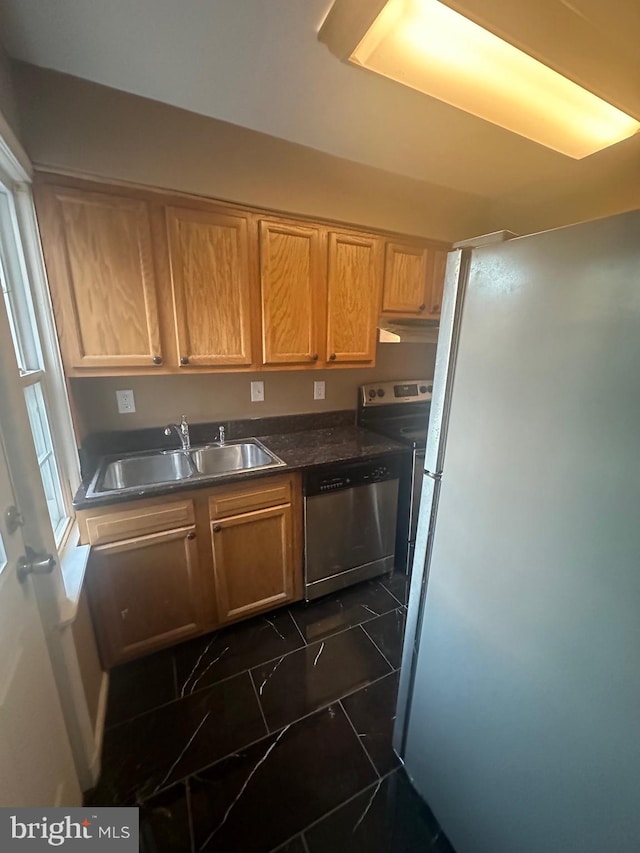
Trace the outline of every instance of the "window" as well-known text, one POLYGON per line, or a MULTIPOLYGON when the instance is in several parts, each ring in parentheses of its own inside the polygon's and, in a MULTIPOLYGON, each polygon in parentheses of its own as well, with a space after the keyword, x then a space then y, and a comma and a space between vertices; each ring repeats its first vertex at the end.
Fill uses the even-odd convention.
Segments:
POLYGON ((46 316, 49 306, 46 292, 38 292, 30 274, 29 259, 39 261, 39 245, 30 192, 22 185, 16 193, 0 182, 0 282, 7 312, 19 372, 50 518, 57 545, 61 544, 69 528, 73 515, 71 503, 72 490, 77 484, 77 459, 74 447, 71 459, 68 450, 72 433, 64 389, 62 407, 59 397, 64 381, 54 382, 56 370, 60 370, 54 352, 47 352, 44 344, 47 340, 46 316))

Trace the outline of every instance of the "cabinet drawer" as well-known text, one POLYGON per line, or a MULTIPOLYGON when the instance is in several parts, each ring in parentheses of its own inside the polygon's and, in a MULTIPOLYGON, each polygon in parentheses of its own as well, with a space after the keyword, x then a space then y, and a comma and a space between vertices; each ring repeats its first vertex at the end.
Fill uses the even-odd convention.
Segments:
POLYGON ((124 511, 106 512, 83 518, 86 531, 86 538, 91 545, 101 545, 166 530, 188 527, 194 524, 194 507, 192 501, 178 501, 169 503, 128 509, 124 511))
POLYGON ((215 519, 228 517, 265 508, 291 503, 291 480, 287 478, 278 478, 271 481, 264 481, 236 487, 226 487, 217 494, 212 494, 209 499, 209 508, 210 518, 215 519))

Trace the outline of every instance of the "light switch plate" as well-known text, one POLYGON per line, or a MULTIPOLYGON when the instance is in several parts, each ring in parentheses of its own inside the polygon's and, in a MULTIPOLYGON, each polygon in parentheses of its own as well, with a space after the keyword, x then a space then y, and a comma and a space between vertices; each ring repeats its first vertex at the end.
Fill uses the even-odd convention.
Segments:
POLYGON ((325 400, 325 381, 314 381, 314 400, 325 400))
POLYGON ((264 402, 264 381, 251 381, 251 402, 264 402))
POLYGON ((134 394, 132 390, 116 390, 116 396, 118 408, 118 412, 121 414, 136 413, 134 394))

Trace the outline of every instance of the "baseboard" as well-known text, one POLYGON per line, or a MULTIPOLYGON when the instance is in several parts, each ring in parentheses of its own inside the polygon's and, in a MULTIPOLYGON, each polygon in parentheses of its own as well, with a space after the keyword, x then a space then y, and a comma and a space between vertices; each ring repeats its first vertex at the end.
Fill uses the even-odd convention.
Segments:
POLYGON ((96 721, 94 739, 94 746, 93 755, 88 768, 89 775, 91 782, 90 787, 95 787, 99 779, 101 768, 102 747, 103 743, 107 707, 109 684, 109 673, 105 671, 102 676, 96 721))

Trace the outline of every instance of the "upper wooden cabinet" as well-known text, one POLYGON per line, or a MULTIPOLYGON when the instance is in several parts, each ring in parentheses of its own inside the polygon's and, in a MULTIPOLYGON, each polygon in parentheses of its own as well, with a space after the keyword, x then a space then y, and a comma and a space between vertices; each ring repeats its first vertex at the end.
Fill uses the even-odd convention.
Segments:
POLYGON ((442 306, 445 273, 448 253, 448 249, 440 249, 431 251, 431 260, 432 264, 431 273, 430 306, 430 313, 434 316, 439 316, 442 306))
POLYGON ((172 306, 176 332, 178 364, 182 367, 189 366, 252 365, 251 326, 251 276, 248 239, 249 217, 182 207, 167 207, 166 212, 172 293, 172 306))
POLYGON ((382 313, 398 316, 436 318, 440 315, 445 263, 448 247, 429 244, 388 241, 386 245, 384 278, 382 302, 382 313))
POLYGON ((263 361, 265 365, 315 366, 322 367, 374 362, 376 330, 382 275, 382 241, 379 237, 264 219, 260 224, 260 256, 262 299, 263 361))
POLYGON ((148 207, 144 201, 115 195, 80 191, 62 187, 43 187, 38 194, 38 209, 44 253, 50 280, 62 352, 67 368, 151 368, 162 364, 163 354, 161 343, 148 207))
POLYGON ((399 238, 319 223, 286 219, 228 204, 141 188, 125 188, 43 173, 36 179, 35 198, 56 321, 66 373, 70 376, 245 370, 316 369, 367 366, 375 364, 377 318, 380 312, 398 317, 439 317, 447 245, 440 243, 399 238))
POLYGON ((326 347, 325 358, 330 363, 348 362, 353 363, 363 362, 370 364, 375 361, 376 333, 382 275, 382 240, 378 238, 333 231, 328 234, 328 254, 326 347))
POLYGON ((319 340, 317 317, 321 284, 321 232, 317 228, 263 219, 260 223, 260 261, 263 363, 268 365, 285 364, 306 365, 317 361, 319 340))

